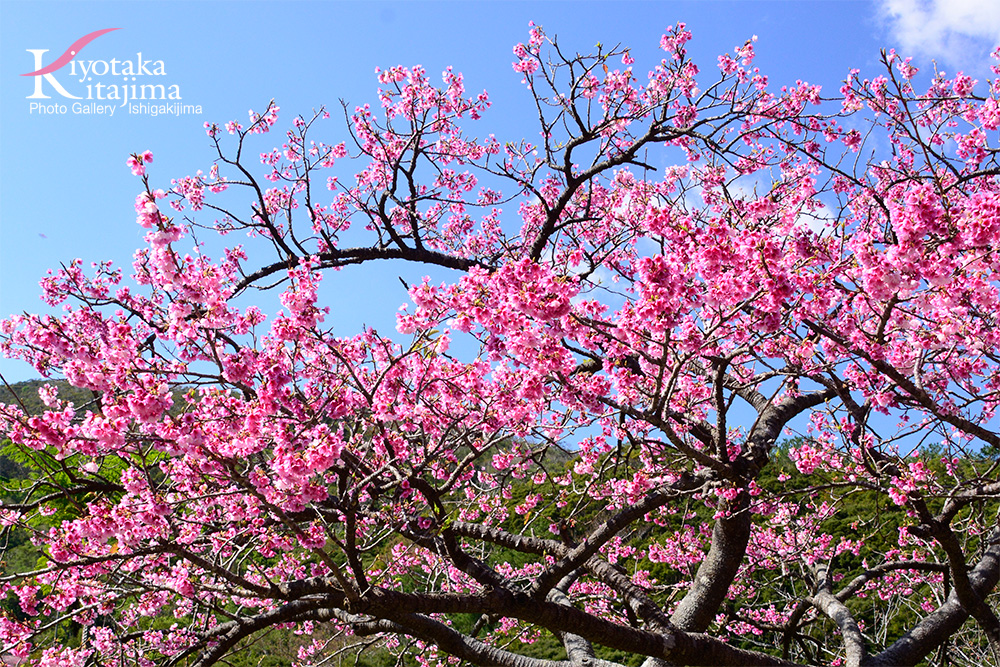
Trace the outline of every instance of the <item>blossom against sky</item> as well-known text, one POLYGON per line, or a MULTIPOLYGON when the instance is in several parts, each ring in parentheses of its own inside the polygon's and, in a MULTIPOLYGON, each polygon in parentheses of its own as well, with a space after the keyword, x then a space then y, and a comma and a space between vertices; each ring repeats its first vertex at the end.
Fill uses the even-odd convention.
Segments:
MULTIPOLYGON (((659 39, 667 27, 683 20, 695 35, 689 50, 709 77, 719 57, 757 34, 757 64, 776 86, 807 80, 834 94, 852 66, 873 73, 882 47, 912 50, 917 66, 929 66, 931 58, 984 79, 993 42, 1000 42, 1000 12, 992 1, 954 0, 931 3, 913 0, 805 2, 442 2, 45 2, 4 0, 0 18, 0 316, 45 309, 37 282, 49 269, 82 257, 84 264, 109 259, 129 273, 133 252, 143 241, 133 208, 138 186, 125 161, 131 153, 149 150, 156 157, 148 167, 153 183, 166 189, 171 180, 211 168, 213 156, 203 123, 246 119, 248 109, 264 109, 272 98, 281 107, 283 122, 323 106, 335 114, 322 131, 331 145, 349 138, 337 115, 342 105, 377 104, 375 67, 421 64, 435 76, 449 65, 464 75, 467 90, 488 90, 493 105, 474 131, 511 141, 538 136, 531 103, 512 67, 512 45, 525 40, 530 20, 542 25, 569 51, 591 52, 597 43, 630 45, 638 69, 650 69, 660 60, 659 39), (34 98, 37 78, 21 76, 36 69, 36 58, 49 65, 80 37, 109 28, 74 56, 80 64, 63 67, 41 83, 44 99, 34 98), (151 82, 164 85, 164 109, 134 107, 136 93, 151 82), (62 97, 52 80, 78 98, 62 97)), ((395 310, 384 306, 407 300, 395 270, 357 269, 357 291, 324 294, 344 334, 353 333, 362 322, 390 330, 395 310)), ((0 371, 10 381, 36 376, 34 369, 0 359, 0 371)), ((267 152, 280 137, 272 135, 255 148, 267 152)))

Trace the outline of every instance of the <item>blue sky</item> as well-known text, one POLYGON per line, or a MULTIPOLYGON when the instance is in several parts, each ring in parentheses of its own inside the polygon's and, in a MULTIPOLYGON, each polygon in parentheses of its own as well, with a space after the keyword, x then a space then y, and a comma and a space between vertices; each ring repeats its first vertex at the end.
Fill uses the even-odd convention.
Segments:
MULTIPOLYGON (((38 2, 3 0, 0 12, 0 316, 43 309, 37 282, 47 269, 79 257, 86 262, 109 259, 127 267, 142 238, 132 206, 140 185, 124 163, 130 152, 153 150, 152 180, 158 187, 211 165, 213 154, 202 123, 245 120, 248 108, 263 109, 273 97, 281 107, 284 121, 322 106, 337 110, 340 101, 377 104, 374 67, 421 64, 434 75, 449 65, 464 73, 468 91, 489 90, 494 106, 474 133, 494 133, 503 141, 537 137, 530 101, 511 66, 513 44, 525 40, 529 20, 540 24, 568 50, 587 52, 598 42, 630 46, 640 72, 659 61, 658 40, 667 26, 683 20, 694 33, 691 54, 709 76, 718 56, 757 34, 757 63, 776 86, 799 79, 821 84, 832 94, 852 66, 875 73, 880 48, 894 46, 915 56, 919 65, 964 70, 984 79, 991 47, 1000 43, 1000 4, 992 0, 811 1, 661 2, 238 2, 38 2), (19 76, 34 69, 34 50, 47 49, 42 61, 48 65, 81 36, 105 28, 118 28, 86 45, 81 60, 160 60, 166 72, 157 82, 175 85, 184 104, 200 105, 201 115, 166 116, 130 115, 120 106, 113 116, 73 113, 71 99, 62 99, 47 80, 42 86, 50 100, 32 100, 36 78, 19 76), (39 114, 31 102, 66 104, 66 114, 39 114)), ((405 295, 395 277, 383 268, 355 272, 327 293, 343 334, 365 322, 388 330, 405 295)), ((0 370, 10 382, 35 376, 32 368, 0 359, 0 370)), ((52 74, 68 92, 79 94, 86 83, 70 75, 66 67, 52 74)), ((329 122, 323 129, 323 140, 332 144, 348 138, 341 122, 329 122)))

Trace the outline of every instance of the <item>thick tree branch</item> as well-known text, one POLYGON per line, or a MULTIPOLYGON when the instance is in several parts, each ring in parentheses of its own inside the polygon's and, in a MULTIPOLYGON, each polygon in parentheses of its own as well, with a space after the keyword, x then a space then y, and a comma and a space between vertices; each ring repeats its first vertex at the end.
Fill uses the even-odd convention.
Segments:
POLYGON ((817 591, 809 601, 831 619, 839 629, 845 645, 847 667, 861 667, 867 655, 865 641, 859 626, 853 615, 844 603, 832 594, 829 578, 829 565, 824 563, 816 566, 817 591))
MULTIPOLYGON (((956 593, 953 591, 946 601, 936 610, 924 618, 890 646, 866 662, 866 667, 882 667, 915 665, 942 643, 954 634, 969 616, 969 612, 963 607, 956 593)), ((968 577, 971 590, 981 598, 985 598, 988 593, 995 589, 1000 578, 1000 531, 994 531, 988 540, 982 558, 969 573, 968 577)))

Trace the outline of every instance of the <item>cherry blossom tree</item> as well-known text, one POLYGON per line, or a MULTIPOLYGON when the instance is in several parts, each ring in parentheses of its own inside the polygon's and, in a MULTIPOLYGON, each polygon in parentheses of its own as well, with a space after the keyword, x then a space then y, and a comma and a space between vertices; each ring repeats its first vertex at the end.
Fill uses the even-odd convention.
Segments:
POLYGON ((127 161, 141 183, 136 222, 149 231, 129 274, 109 264, 68 264, 42 280, 45 301, 61 314, 16 316, 1 324, 3 351, 93 394, 89 405, 70 404, 43 387, 43 414, 2 406, 2 426, 34 473, 8 490, 1 517, 7 536, 26 535, 41 553, 37 569, 4 577, 0 643, 6 653, 42 665, 211 665, 275 628, 301 635, 300 665, 368 648, 408 654, 424 665, 464 662, 502 667, 834 664, 859 666, 995 660, 1000 628, 991 598, 1000 577, 996 408, 1000 397, 1000 170, 997 163, 1000 83, 923 73, 890 50, 876 79, 853 71, 835 97, 806 82, 775 89, 753 64, 753 40, 701 71, 685 52, 691 34, 679 23, 662 37, 663 60, 643 76, 626 48, 572 56, 537 26, 513 52, 539 124, 538 144, 474 135, 490 99, 466 93, 462 76, 448 69, 438 85, 419 67, 378 71, 380 108, 347 108, 342 143, 319 141, 327 111, 294 119, 277 149, 265 143, 280 124, 274 103, 247 121, 205 126, 218 154, 209 171, 158 186, 148 151, 127 161), (395 331, 336 332, 319 287, 357 290, 349 267, 419 265, 437 277, 411 285, 395 331), (538 657, 537 645, 558 641, 556 656, 538 657))

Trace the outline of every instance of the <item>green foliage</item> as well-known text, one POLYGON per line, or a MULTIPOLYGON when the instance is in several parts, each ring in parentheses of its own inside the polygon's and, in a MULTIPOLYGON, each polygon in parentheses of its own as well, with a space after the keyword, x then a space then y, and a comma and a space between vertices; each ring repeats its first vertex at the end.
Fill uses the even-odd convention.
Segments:
POLYGON ((58 389, 58 398, 73 403, 76 409, 82 409, 91 408, 96 404, 97 398, 91 390, 74 387, 65 380, 57 379, 53 380, 33 379, 6 386, 0 386, 0 403, 15 404, 21 407, 28 415, 35 415, 40 414, 48 409, 39 397, 38 391, 42 386, 48 384, 58 389))
MULTIPOLYGON (((836 510, 821 525, 821 531, 838 539, 848 538, 864 544, 858 556, 848 550, 835 557, 833 567, 846 581, 864 571, 866 558, 898 548, 897 532, 914 521, 903 509, 890 501, 882 490, 837 486, 832 475, 825 479, 821 470, 807 476, 797 471, 788 451, 801 443, 799 438, 779 443, 757 482, 773 497, 802 505, 828 503, 836 510)), ((533 509, 520 515, 512 510, 502 526, 507 531, 553 539, 548 526, 559 525, 561 540, 572 543, 574 533, 582 533, 609 517, 603 502, 586 495, 573 497, 574 504, 563 504, 564 488, 551 480, 572 471, 575 456, 551 448, 537 460, 529 475, 544 471, 550 480, 548 486, 533 484, 523 475, 508 475, 503 489, 508 509, 524 503, 529 494, 543 492, 544 497, 533 509)), ((417 664, 412 655, 398 656, 376 644, 368 646, 356 640, 332 639, 329 628, 318 627, 314 636, 300 636, 287 629, 275 629, 247 640, 225 663, 233 667, 291 667, 300 647, 316 638, 332 640, 331 649, 343 657, 330 664, 370 667, 417 664)), ((24 449, 7 439, 0 441, 0 496, 6 502, 22 502, 30 496, 40 469, 47 470, 50 478, 69 486, 67 472, 79 466, 78 456, 59 460, 50 452, 24 449)), ((621 535, 637 547, 669 539, 686 525, 711 525, 712 504, 694 502, 675 511, 660 513, 656 523, 647 523, 639 533, 621 535)), ((45 566, 47 560, 22 529, 0 532, 0 571, 5 575, 25 573, 45 566)), ((879 628, 881 636, 896 636, 919 619, 917 611, 900 604, 887 616, 874 601, 860 597, 848 602, 854 616, 868 628, 879 628)), ((670 592, 694 573, 677 571, 663 563, 653 563, 644 555, 635 565, 648 571, 658 588, 649 594, 667 609, 671 606, 670 592)), ((0 402, 18 404, 30 415, 48 410, 38 397, 38 390, 46 381, 34 380, 0 388, 0 402)), ((561 640, 547 631, 541 631, 530 644, 519 645, 515 650, 531 657, 549 660, 567 659, 561 640)), ((758 605, 772 603, 780 609, 791 599, 800 599, 809 592, 795 589, 790 577, 786 585, 772 586, 751 603, 758 605)), ((99 409, 93 393, 73 387, 63 380, 52 380, 60 399, 71 402, 78 409, 99 409)), ((54 503, 55 515, 34 517, 30 527, 41 530, 76 516, 80 506, 68 500, 54 503)), ((966 480, 994 465, 991 451, 983 450, 956 463, 966 480)), ((820 617, 806 631, 818 650, 836 645, 834 626, 820 617)), ((530 556, 513 550, 495 548, 479 556, 493 564, 508 563, 516 567, 526 564, 530 556)), ((939 476, 946 475, 940 449, 929 445, 913 455, 939 476)), ((620 450, 607 455, 601 465, 615 466, 614 474, 621 475, 620 466, 641 467, 637 457, 620 450)), ((127 461, 110 456, 102 458, 100 474, 107 481, 116 482, 127 461)), ((643 662, 639 656, 597 647, 597 657, 634 667, 643 662)), ((66 646, 79 643, 80 627, 68 621, 51 630, 66 646)), ((963 509, 955 523, 961 526, 964 515, 996 515, 1000 506, 991 500, 963 509)), ((475 614, 454 614, 448 619, 459 632, 468 633, 481 621, 475 614)), ((368 556, 375 561, 388 558, 394 542, 390 540, 368 556)), ((168 627, 177 620, 169 614, 149 620, 151 628, 168 627)), ((21 613, 16 599, 0 600, 0 608, 16 616, 21 613)), ((734 599, 724 609, 730 619, 737 619, 743 600, 734 599)), ((198 400, 193 394, 183 399, 178 392, 173 411, 179 413, 188 402, 198 400)), ((736 644, 749 649, 761 648, 750 636, 736 644)), ((405 590, 420 590, 419 577, 402 585, 405 590)), ((928 503, 935 512, 942 500, 928 499, 928 503)), ((269 560, 260 557, 256 565, 266 566, 269 560)), ((756 521, 762 525, 768 518, 760 515, 756 521)), ((509 638, 516 646, 520 641, 514 636, 509 638)), ((524 444, 509 442, 510 449, 524 444)), ((759 572, 747 576, 772 576, 759 572)))

